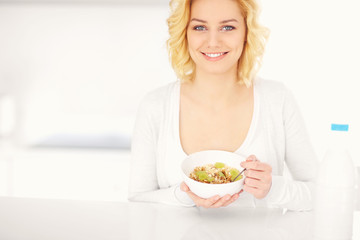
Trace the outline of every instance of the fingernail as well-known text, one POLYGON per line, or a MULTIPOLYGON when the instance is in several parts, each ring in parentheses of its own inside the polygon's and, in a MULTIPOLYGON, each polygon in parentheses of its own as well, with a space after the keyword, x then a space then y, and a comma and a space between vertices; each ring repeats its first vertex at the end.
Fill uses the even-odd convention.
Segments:
POLYGON ((224 196, 226 197, 224 198, 226 201, 230 199, 230 196, 226 195, 228 196, 224 196))
POLYGON ((217 196, 213 199, 216 201, 220 199, 220 198, 221 197, 217 196))

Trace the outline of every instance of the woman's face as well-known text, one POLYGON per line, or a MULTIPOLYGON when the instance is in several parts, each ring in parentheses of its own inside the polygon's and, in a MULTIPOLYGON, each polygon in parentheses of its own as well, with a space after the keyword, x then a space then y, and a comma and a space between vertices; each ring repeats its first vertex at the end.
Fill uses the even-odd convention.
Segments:
POLYGON ((237 63, 242 53, 246 34, 246 27, 245 22, 238 5, 235 0, 194 0, 191 7, 191 12, 190 21, 187 30, 187 36, 189 52, 191 57, 196 65, 196 70, 214 74, 223 74, 233 70, 234 74, 237 70, 237 63))

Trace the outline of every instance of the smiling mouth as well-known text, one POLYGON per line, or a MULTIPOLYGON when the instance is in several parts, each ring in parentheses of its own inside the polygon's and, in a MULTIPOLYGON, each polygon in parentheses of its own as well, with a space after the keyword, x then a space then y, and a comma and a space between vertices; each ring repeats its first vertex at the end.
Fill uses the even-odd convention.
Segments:
POLYGON ((215 58, 226 54, 229 52, 225 52, 211 53, 207 53, 201 52, 202 54, 207 56, 211 58, 215 58))

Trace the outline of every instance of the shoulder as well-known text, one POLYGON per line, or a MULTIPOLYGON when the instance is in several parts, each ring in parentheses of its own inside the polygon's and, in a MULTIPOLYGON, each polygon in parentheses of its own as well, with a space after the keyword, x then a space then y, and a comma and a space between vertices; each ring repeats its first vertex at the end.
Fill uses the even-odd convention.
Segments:
POLYGON ((285 84, 279 81, 272 80, 260 78, 259 77, 254 81, 254 85, 259 89, 265 93, 265 92, 270 94, 273 93, 282 93, 288 90, 287 89, 285 85, 285 84))
POLYGON ((268 102, 270 102, 280 104, 284 102, 288 97, 291 93, 284 83, 283 83, 279 81, 271 80, 260 78, 256 78, 255 82, 254 80, 254 85, 257 90, 262 97, 263 98, 268 102))
POLYGON ((279 115, 281 111, 281 113, 287 116, 292 115, 293 111, 298 111, 300 110, 296 99, 292 92, 284 83, 277 81, 271 80, 257 79, 256 83, 254 83, 255 89, 257 89, 258 93, 261 103, 265 108, 269 109, 273 112, 274 116, 279 115))
POLYGON ((157 114, 163 109, 164 109, 164 105, 169 101, 169 98, 171 98, 174 92, 174 88, 176 88, 179 83, 175 81, 165 85, 152 90, 145 95, 141 101, 139 107, 139 111, 157 114))

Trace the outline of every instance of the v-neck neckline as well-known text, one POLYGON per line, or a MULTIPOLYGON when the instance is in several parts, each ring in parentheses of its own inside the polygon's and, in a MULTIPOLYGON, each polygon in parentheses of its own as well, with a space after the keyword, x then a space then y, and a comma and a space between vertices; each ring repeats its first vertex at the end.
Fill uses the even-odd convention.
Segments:
MULTIPOLYGON (((180 81, 177 81, 175 85, 174 92, 174 96, 175 100, 174 102, 175 106, 174 107, 175 111, 174 122, 174 134, 178 146, 185 157, 189 156, 191 154, 187 154, 183 149, 180 137, 180 100, 181 96, 180 93, 181 89, 181 85, 180 81)), ((249 129, 245 138, 241 145, 232 153, 241 153, 247 146, 252 139, 254 134, 258 117, 259 105, 257 87, 256 89, 256 84, 253 84, 253 92, 254 104, 252 118, 249 129)))

